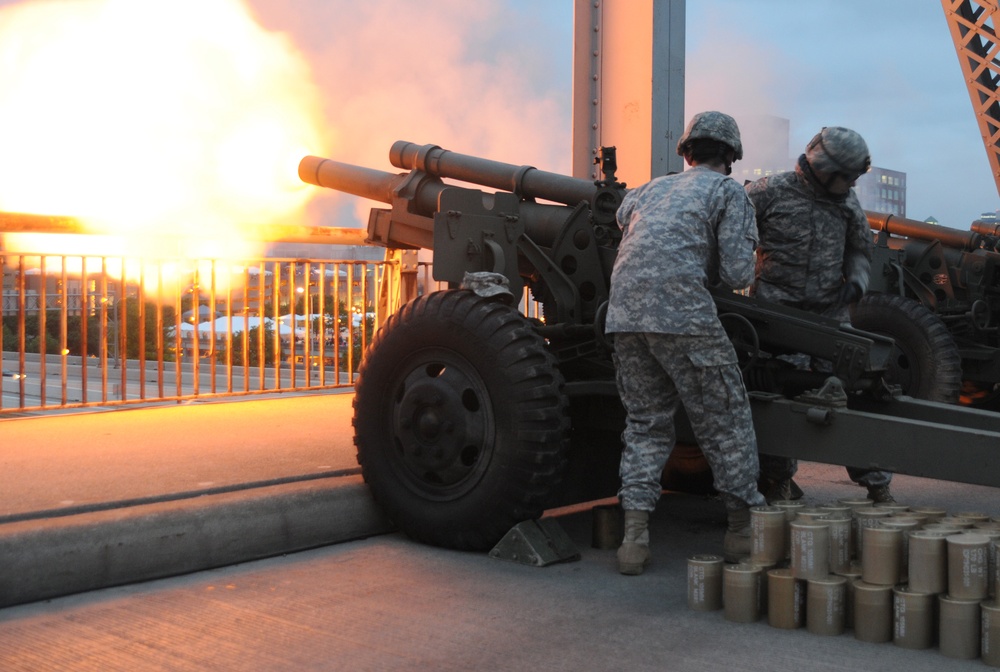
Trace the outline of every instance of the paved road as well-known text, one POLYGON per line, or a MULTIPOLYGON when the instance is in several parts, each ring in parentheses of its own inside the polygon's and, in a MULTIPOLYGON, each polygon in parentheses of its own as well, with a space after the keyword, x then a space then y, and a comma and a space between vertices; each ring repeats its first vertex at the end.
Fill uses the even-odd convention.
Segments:
POLYGON ((325 393, 170 405, 150 408, 122 407, 97 413, 51 414, 21 419, 5 417, 0 424, 0 607, 254 560, 363 537, 391 529, 359 475, 350 427, 352 394, 325 393))
POLYGON ((357 470, 351 422, 353 394, 348 390, 307 395, 287 394, 269 399, 253 398, 220 402, 189 402, 150 408, 118 407, 112 410, 23 418, 0 418, 0 522, 47 513, 70 513, 136 500, 158 501, 168 497, 189 496, 255 484, 357 470))
MULTIPOLYGON (((235 566, 0 610, 0 670, 572 670, 765 671, 769 672, 889 670, 933 672, 987 669, 981 661, 954 661, 934 649, 918 651, 856 641, 850 631, 835 638, 771 628, 765 622, 738 624, 726 621, 721 612, 697 613, 686 609, 686 558, 697 552, 720 552, 724 516, 719 501, 687 495, 667 494, 653 519, 654 564, 641 578, 617 575, 613 551, 591 549, 589 507, 557 517, 582 554, 580 561, 537 568, 489 558, 487 554, 454 552, 416 544, 395 533, 235 566)), ((942 506, 953 512, 979 510, 1000 514, 996 489, 897 476, 896 498, 909 503, 942 506)), ((809 504, 859 494, 841 468, 806 463, 800 473, 809 504)))

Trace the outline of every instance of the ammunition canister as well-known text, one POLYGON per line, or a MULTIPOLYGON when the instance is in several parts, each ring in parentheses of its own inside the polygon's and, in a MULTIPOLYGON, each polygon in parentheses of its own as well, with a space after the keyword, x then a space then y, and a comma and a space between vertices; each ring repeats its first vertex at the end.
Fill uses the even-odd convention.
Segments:
POLYGON ((836 576, 843 576, 846 580, 845 619, 845 627, 850 628, 854 627, 854 610, 855 604, 854 585, 855 581, 861 579, 861 574, 860 567, 852 563, 851 567, 846 571, 842 572, 835 572, 836 576))
POLYGON ((987 527, 974 527, 961 530, 960 534, 972 534, 985 536, 991 540, 994 540, 1000 537, 1000 529, 995 529, 987 527))
MULTIPOLYGON (((771 505, 780 508, 785 512, 786 518, 786 522, 789 523, 795 520, 798 511, 805 508, 804 504, 798 501, 792 500, 778 500, 771 503, 771 505)), ((785 533, 785 546, 784 559, 790 558, 790 531, 786 526, 785 533)))
POLYGON ((956 516, 947 516, 940 519, 937 524, 940 525, 946 525, 959 528, 960 529, 964 529, 973 527, 976 521, 964 518, 960 518, 956 516))
POLYGON ((981 603, 981 656, 984 663, 993 667, 1000 667, 1000 602, 995 601, 981 603))
POLYGON ((851 518, 843 514, 832 514, 823 521, 829 529, 829 568, 831 573, 838 574, 850 570, 852 551, 850 542, 851 538, 851 518))
POLYGON ((807 507, 798 510, 795 520, 798 521, 812 521, 826 518, 830 513, 817 507, 807 507))
POLYGON ((946 539, 947 533, 938 531, 918 530, 910 533, 909 544, 908 571, 908 582, 910 589, 916 592, 937 594, 946 592, 948 588, 947 549, 946 539))
POLYGON ((866 583, 892 586, 899 583, 902 548, 902 531, 897 528, 877 526, 862 528, 862 543, 864 550, 862 561, 862 578, 866 583))
POLYGON ((723 592, 724 614, 726 620, 744 623, 759 621, 761 598, 760 593, 761 579, 761 569, 750 565, 726 565, 723 570, 723 592))
POLYGON ((790 522, 795 519, 798 511, 806 508, 804 504, 801 502, 793 500, 778 500, 771 503, 771 505, 780 508, 786 512, 786 520, 790 522))
POLYGON ((981 612, 979 600, 962 600, 939 594, 939 636, 939 649, 942 654, 951 658, 966 659, 978 658, 980 654, 980 642, 981 612))
POLYGON ((926 649, 933 645, 934 608, 936 596, 931 594, 912 592, 906 585, 893 587, 893 643, 903 648, 916 649, 926 649))
POLYGON ((925 514, 912 511, 908 511, 904 512, 899 512, 895 513, 887 520, 903 520, 914 521, 918 523, 918 527, 922 528, 922 527, 930 522, 930 518, 925 514))
POLYGON ((839 503, 826 504, 820 505, 818 508, 831 514, 835 514, 841 516, 845 516, 849 518, 853 510, 853 507, 837 502, 839 503))
POLYGON ((865 509, 856 509, 852 515, 852 532, 855 542, 855 554, 858 560, 863 560, 863 547, 862 528, 876 526, 879 520, 892 516, 892 512, 887 509, 876 509, 872 507, 865 509))
POLYGON ((899 578, 899 582, 906 583, 908 575, 908 552, 910 534, 920 528, 920 523, 917 519, 905 518, 893 516, 887 519, 882 520, 880 524, 883 527, 901 529, 901 538, 899 578))
POLYGON ((989 541, 986 547, 987 551, 987 595, 991 596, 995 595, 996 585, 997 563, 997 549, 996 542, 1000 540, 1000 529, 996 530, 988 528, 981 528, 975 527, 963 531, 962 534, 980 534, 986 537, 989 541))
POLYGON ((977 534, 954 534, 946 537, 948 560, 948 595, 954 598, 963 599, 983 600, 987 597, 988 587, 987 573, 988 569, 988 548, 989 540, 986 536, 977 534))
POLYGON ((790 569, 773 569, 768 572, 768 622, 770 626, 782 629, 796 629, 804 624, 806 588, 805 582, 794 577, 790 569))
POLYGON ((750 560, 757 563, 766 564, 776 563, 785 559, 787 546, 786 537, 788 530, 785 510, 779 507, 771 506, 755 506, 750 508, 751 536, 751 551, 750 560))
POLYGON ((688 559, 687 587, 688 591, 688 605, 690 609, 698 611, 713 611, 723 608, 723 574, 724 560, 722 556, 714 555, 695 555, 688 559))
POLYGON ((990 521, 986 520, 981 520, 977 518, 965 518, 954 516, 954 521, 959 521, 962 525, 964 529, 974 529, 978 524, 987 523, 990 521))
POLYGON ((866 498, 843 498, 838 500, 839 504, 848 506, 853 510, 868 508, 872 508, 874 505, 874 501, 866 498))
POLYGON ((806 619, 806 629, 813 634, 824 635, 838 635, 843 634, 845 626, 846 578, 838 576, 829 576, 822 578, 807 580, 806 597, 807 604, 806 619))
POLYGON ((820 579, 826 577, 829 573, 829 527, 822 522, 818 521, 812 522, 796 520, 790 523, 790 543, 791 569, 794 576, 800 579, 820 579))
POLYGON ((760 563, 745 559, 738 564, 760 569, 760 613, 762 616, 767 614, 768 606, 768 575, 769 571, 777 567, 777 563, 760 563))
POLYGON ((961 533, 963 529, 968 529, 951 524, 938 522, 924 525, 921 529, 924 531, 931 531, 943 533, 946 535, 961 533))
POLYGON ((624 525, 622 508, 617 504, 612 505, 597 505, 592 508, 592 547, 597 549, 606 550, 618 548, 622 544, 624 525))
POLYGON ((927 518, 927 523, 932 523, 937 522, 942 518, 948 515, 948 512, 943 508, 928 506, 915 506, 910 508, 910 512, 925 515, 927 518))
POLYGON ((855 638, 861 641, 880 643, 889 642, 893 637, 893 586, 887 586, 870 584, 862 580, 854 580, 853 584, 854 600, 854 630, 855 638))

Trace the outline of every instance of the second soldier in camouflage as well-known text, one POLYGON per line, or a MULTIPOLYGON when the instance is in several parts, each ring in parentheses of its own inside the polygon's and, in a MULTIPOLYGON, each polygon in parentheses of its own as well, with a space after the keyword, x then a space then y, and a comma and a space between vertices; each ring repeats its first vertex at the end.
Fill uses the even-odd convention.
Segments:
POLYGON ((628 193, 616 214, 623 235, 612 275, 606 332, 614 335, 614 356, 619 393, 627 412, 619 496, 625 515, 625 538, 618 552, 619 572, 639 575, 650 561, 648 519, 660 496, 662 472, 675 442, 674 416, 683 403, 700 447, 713 471, 714 484, 726 506, 730 524, 723 544, 727 560, 734 561, 749 553, 749 506, 765 503, 757 489, 758 457, 749 403, 734 350, 719 320, 708 286, 720 284, 739 290, 752 281, 757 236, 753 208, 742 187, 729 177, 732 162, 743 157, 738 125, 731 116, 712 111, 694 115, 676 149, 692 167, 685 172, 656 178, 628 193))

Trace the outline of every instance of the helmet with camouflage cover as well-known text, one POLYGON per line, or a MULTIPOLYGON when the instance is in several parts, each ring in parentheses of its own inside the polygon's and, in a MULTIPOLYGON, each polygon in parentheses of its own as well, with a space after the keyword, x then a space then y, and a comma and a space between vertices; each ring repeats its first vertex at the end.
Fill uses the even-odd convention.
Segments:
POLYGON ((710 139, 723 143, 732 149, 734 153, 734 160, 742 159, 743 151, 739 128, 734 118, 724 113, 716 111, 706 111, 694 115, 691 119, 677 146, 677 153, 683 156, 685 147, 691 140, 702 139, 710 139))
POLYGON ((853 130, 842 127, 825 127, 815 135, 806 147, 805 156, 809 166, 824 183, 839 172, 848 182, 852 182, 869 170, 871 165, 869 149, 862 136, 853 130))

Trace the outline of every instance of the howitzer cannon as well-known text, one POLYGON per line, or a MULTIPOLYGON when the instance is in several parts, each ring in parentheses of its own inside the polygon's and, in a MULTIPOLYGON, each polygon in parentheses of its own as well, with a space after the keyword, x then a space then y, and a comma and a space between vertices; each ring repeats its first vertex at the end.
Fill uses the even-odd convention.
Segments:
MULTIPOLYGON (((595 182, 451 152, 436 146, 397 141, 390 150, 390 163, 410 173, 393 174, 310 156, 300 161, 299 177, 308 183, 391 204, 392 209, 373 209, 369 218, 367 243, 389 247, 420 247, 434 250, 433 278, 458 289, 467 273, 492 272, 504 275, 512 295, 519 298, 525 285, 543 306, 544 322, 532 325, 547 338, 549 347, 563 365, 597 354, 580 383, 592 388, 596 371, 603 371, 606 383, 614 386, 603 342, 602 306, 608 299, 610 278, 620 236, 614 215, 625 193, 625 185, 615 181, 613 148, 603 149, 602 170, 605 179, 595 182), (442 177, 507 191, 486 192, 445 183, 442 177)), ((855 348, 844 343, 858 337, 831 321, 804 317, 806 313, 763 304, 724 291, 715 296, 727 302, 724 312, 732 316, 732 326, 756 321, 770 339, 780 339, 783 332, 772 327, 775 322, 788 323, 794 313, 814 330, 827 336, 808 340, 809 355, 848 362, 843 353, 855 348), (778 311, 787 317, 773 318, 778 311)), ((855 366, 837 372, 851 388, 870 386, 879 377, 870 370, 862 372, 855 366)), ((868 363, 869 344, 861 343, 862 359, 868 363)), ((745 353, 756 360, 759 353, 745 353)))
POLYGON ((433 145, 421 146, 401 141, 393 145, 389 157, 394 166, 411 170, 409 174, 393 175, 313 157, 303 158, 299 168, 300 179, 311 183, 394 205, 392 210, 373 209, 369 224, 369 242, 390 247, 420 247, 434 250, 434 279, 460 285, 466 272, 497 272, 509 279, 511 293, 519 297, 523 287, 522 276, 559 324, 592 324, 597 308, 606 300, 613 255, 619 235, 614 216, 625 187, 615 182, 610 166, 604 182, 598 183, 445 151, 433 145), (446 185, 441 177, 507 190, 490 193, 446 185), (544 199, 561 205, 539 203, 534 199, 544 199))
MULTIPOLYGON (((392 205, 371 210, 367 242, 388 247, 420 247, 434 249, 433 276, 450 288, 415 298, 386 320, 367 350, 355 389, 355 441, 363 474, 375 497, 401 529, 419 540, 457 548, 488 549, 517 523, 539 516, 545 506, 614 495, 624 415, 618 398, 610 347, 603 335, 603 316, 620 235, 613 216, 626 191, 615 178, 613 149, 602 150, 602 180, 592 182, 446 151, 436 146, 396 142, 390 153, 392 165, 410 172, 395 174, 308 156, 301 161, 298 175, 306 182, 392 205), (525 287, 542 306, 544 319, 527 319, 517 307, 525 287), (509 293, 475 283, 478 274, 507 281, 509 293), (446 183, 445 178, 488 188, 493 192, 446 183)), ((949 427, 905 428, 906 445, 888 446, 870 426, 854 429, 850 422, 872 422, 872 409, 900 408, 899 398, 883 382, 895 347, 891 339, 853 329, 810 313, 757 301, 725 289, 714 289, 716 307, 739 352, 745 380, 751 392, 761 452, 928 476, 929 460, 913 460, 914 445, 939 438, 949 427), (800 352, 832 362, 835 377, 796 369, 776 356, 800 352), (838 443, 851 439, 847 451, 838 443), (851 407, 868 404, 856 414, 851 407)), ((1000 437, 1000 424, 976 418, 977 436, 966 440, 966 449, 981 463, 1000 437)), ((934 464, 936 477, 1000 485, 999 467, 941 470, 934 464)), ((679 436, 690 439, 683 418, 678 418, 679 436)))
POLYGON ((1000 233, 997 226, 975 221, 967 232, 885 214, 868 212, 868 221, 876 236, 869 293, 856 305, 851 318, 856 327, 893 337, 900 352, 890 367, 890 376, 910 396, 948 402, 961 401, 992 410, 1000 410, 1000 255, 997 250, 1000 233))

